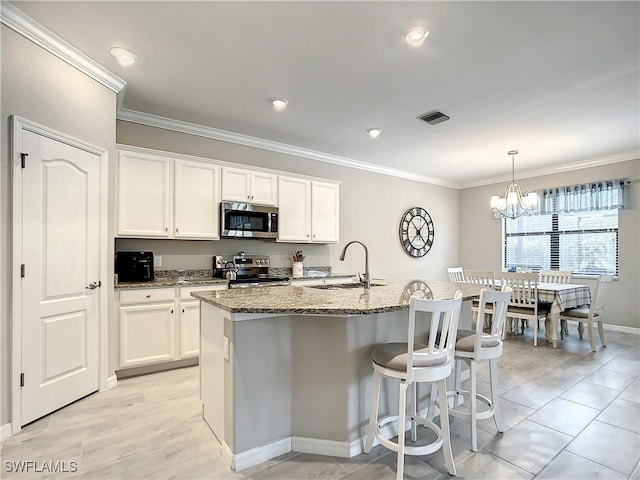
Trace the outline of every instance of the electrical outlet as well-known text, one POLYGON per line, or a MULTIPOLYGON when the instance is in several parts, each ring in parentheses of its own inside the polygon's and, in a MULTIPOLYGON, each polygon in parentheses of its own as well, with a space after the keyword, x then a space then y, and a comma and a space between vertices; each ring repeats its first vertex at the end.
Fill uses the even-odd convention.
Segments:
POLYGON ((224 335, 223 342, 223 351, 224 359, 228 361, 229 359, 229 338, 225 336, 224 335))
POLYGON ((155 256, 154 257, 154 267, 161 267, 162 265, 162 256, 157 255, 155 256))

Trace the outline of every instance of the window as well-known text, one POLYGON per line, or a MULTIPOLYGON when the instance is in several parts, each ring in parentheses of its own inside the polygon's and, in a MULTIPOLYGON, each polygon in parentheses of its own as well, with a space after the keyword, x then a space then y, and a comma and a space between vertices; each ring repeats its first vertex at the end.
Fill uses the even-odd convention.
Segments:
POLYGON ((528 268, 533 270, 546 269, 569 270, 576 274, 592 275, 607 274, 618 275, 618 209, 569 214, 565 213, 527 216, 504 220, 504 267, 528 268))

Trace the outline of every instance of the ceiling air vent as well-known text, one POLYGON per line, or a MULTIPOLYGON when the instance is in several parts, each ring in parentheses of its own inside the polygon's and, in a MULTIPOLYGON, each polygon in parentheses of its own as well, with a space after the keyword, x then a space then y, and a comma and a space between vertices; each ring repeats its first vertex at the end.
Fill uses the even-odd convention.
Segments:
POLYGON ((449 120, 450 117, 436 110, 425 114, 417 118, 422 120, 431 125, 433 125, 449 120))

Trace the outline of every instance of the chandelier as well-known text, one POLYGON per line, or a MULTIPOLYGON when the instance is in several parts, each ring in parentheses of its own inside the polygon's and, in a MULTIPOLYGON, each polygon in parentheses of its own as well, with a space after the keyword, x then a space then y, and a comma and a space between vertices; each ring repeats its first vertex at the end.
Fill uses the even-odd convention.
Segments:
POLYGON ((491 196, 490 202, 493 213, 498 215, 502 218, 514 219, 524 215, 530 214, 534 209, 537 203, 537 192, 532 192, 523 195, 522 191, 518 183, 515 182, 514 163, 514 156, 519 152, 516 150, 510 150, 507 155, 511 155, 512 165, 512 181, 506 190, 504 197, 496 195, 491 196))

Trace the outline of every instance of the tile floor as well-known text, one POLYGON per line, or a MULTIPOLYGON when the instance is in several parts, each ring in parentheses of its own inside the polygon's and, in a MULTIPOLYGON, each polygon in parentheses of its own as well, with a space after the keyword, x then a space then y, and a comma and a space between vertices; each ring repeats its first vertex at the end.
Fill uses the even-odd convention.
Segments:
MULTIPOLYGON (((468 425, 452 418, 452 440, 458 477, 464 479, 640 479, 640 336, 607 331, 608 346, 592 353, 586 340, 579 340, 574 330, 556 351, 543 341, 534 349, 530 329, 523 336, 508 337, 499 365, 503 416, 509 430, 499 435, 491 419, 479 422, 478 453, 471 452, 468 425)), ((396 456, 381 446, 351 459, 292 453, 238 473, 229 471, 222 460, 219 444, 201 418, 198 394, 198 366, 122 380, 111 390, 94 394, 27 426, 17 435, 6 440, 1 447, 1 478, 173 479, 394 479, 396 456), (74 471, 16 473, 17 461, 34 461, 41 471, 45 463, 74 471)), ((423 457, 407 457, 405 471, 406 479, 449 479, 441 452, 423 457)), ((479 379, 487 379, 487 369, 480 367, 479 379)), ((487 383, 478 388, 486 391, 487 383)))

